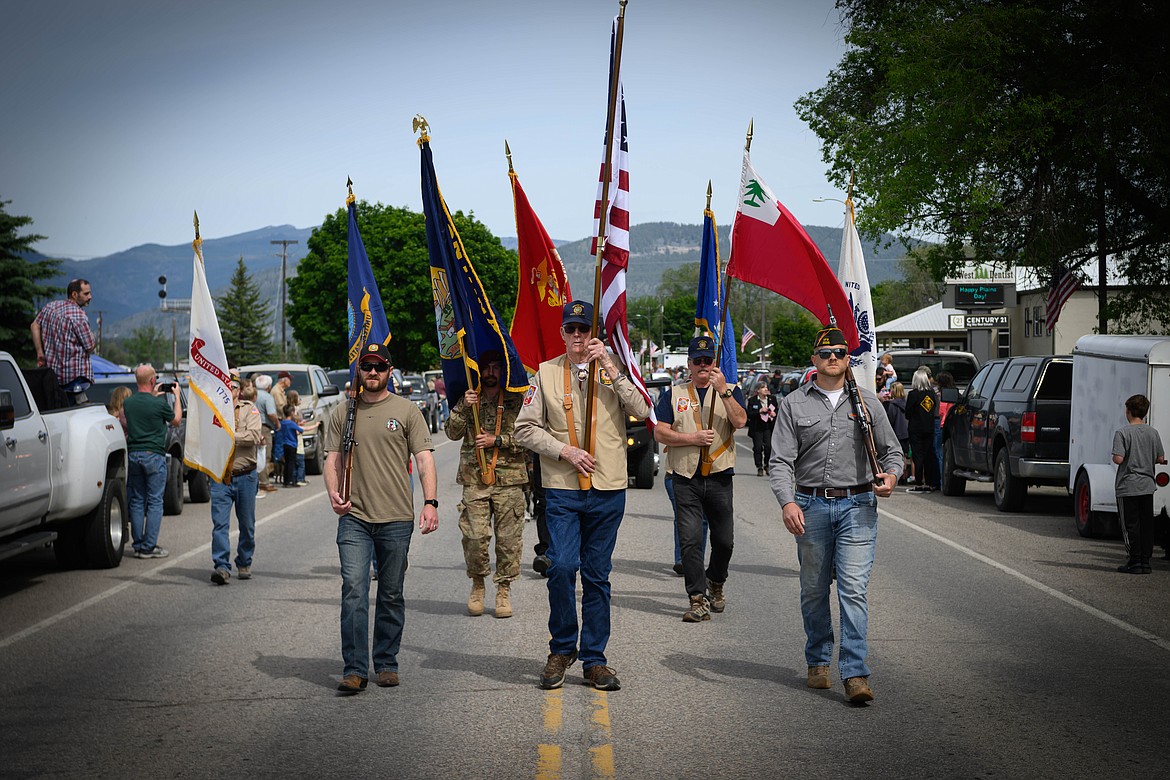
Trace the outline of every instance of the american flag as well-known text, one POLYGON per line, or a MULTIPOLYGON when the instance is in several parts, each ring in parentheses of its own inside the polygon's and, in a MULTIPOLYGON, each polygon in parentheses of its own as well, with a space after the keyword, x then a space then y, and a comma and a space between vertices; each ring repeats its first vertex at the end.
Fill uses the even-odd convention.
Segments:
POLYGON ((1046 323, 1047 333, 1051 334, 1059 318, 1063 306, 1072 295, 1079 287, 1080 281, 1072 269, 1064 269, 1062 274, 1059 269, 1053 275, 1054 282, 1048 293, 1046 304, 1046 323))
MULTIPOLYGON (((611 107, 614 131, 618 136, 612 145, 612 156, 609 161, 609 175, 608 201, 605 205, 606 223, 601 269, 602 279, 601 315, 610 346, 626 368, 629 377, 651 406, 650 422, 655 421, 652 401, 646 389, 629 342, 626 305, 626 270, 629 259, 629 229, 630 223, 628 207, 629 190, 627 133, 624 94, 618 72, 617 104, 611 107)), ((590 252, 596 257, 606 173, 606 165, 603 157, 595 206, 594 237, 590 252)), ((611 35, 610 84, 614 82, 614 57, 619 22, 615 16, 611 35)))
POLYGON ((740 351, 743 351, 750 340, 756 336, 755 332, 750 327, 745 324, 744 327, 741 342, 740 351))

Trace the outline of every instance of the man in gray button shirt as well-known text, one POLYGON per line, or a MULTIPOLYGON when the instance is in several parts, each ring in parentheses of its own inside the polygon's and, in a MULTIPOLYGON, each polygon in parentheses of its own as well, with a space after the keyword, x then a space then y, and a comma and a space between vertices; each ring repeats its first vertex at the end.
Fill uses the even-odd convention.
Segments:
POLYGON ((890 497, 902 470, 902 449, 876 396, 865 388, 858 388, 870 419, 880 473, 874 476, 860 428, 844 384, 849 357, 847 343, 841 331, 833 327, 817 333, 812 358, 817 378, 782 398, 773 433, 770 484, 782 508, 784 525, 796 538, 801 584, 801 607, 806 637, 807 685, 811 688, 831 688, 829 667, 834 643, 829 597, 832 578, 836 575, 841 627, 839 670, 848 700, 861 703, 873 700, 866 661, 868 612, 866 593, 874 558, 877 524, 876 497, 890 497))

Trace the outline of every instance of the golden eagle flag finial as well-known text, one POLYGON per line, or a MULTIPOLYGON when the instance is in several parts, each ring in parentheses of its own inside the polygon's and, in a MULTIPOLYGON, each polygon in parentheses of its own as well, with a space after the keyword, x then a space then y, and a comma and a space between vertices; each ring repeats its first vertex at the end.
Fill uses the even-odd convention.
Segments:
POLYGON ((346 199, 346 203, 347 207, 355 203, 356 199, 353 193, 353 188, 352 190, 353 183, 351 178, 347 176, 347 185, 348 194, 346 199))
POLYGON ((425 118, 420 114, 416 114, 412 121, 413 131, 420 134, 418 141, 420 145, 425 142, 429 142, 429 124, 425 118))
POLYGON ((199 221, 197 210, 193 211, 193 222, 195 233, 195 237, 192 245, 194 249, 198 251, 201 247, 202 241, 200 234, 199 221))

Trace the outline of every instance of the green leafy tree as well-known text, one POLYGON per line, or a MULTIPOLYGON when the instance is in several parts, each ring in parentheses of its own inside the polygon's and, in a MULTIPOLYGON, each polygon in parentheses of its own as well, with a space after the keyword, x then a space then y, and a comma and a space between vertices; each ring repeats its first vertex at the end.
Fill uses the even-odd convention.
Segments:
MULTIPOLYGON (((394 364, 410 371, 436 368, 440 365, 424 216, 408 209, 361 201, 358 205, 358 224, 387 316, 392 338, 389 346, 394 364)), ((289 281, 289 321, 307 360, 326 366, 345 367, 348 344, 347 299, 347 214, 344 208, 328 216, 308 240, 308 255, 300 261, 297 276, 289 281)), ((509 327, 515 303, 518 270, 516 253, 505 249, 492 233, 470 213, 454 212, 451 216, 503 328, 509 327)))
MULTIPOLYGON (((1166 142, 1170 113, 1165 32, 1170 23, 1170 5, 1140 0, 985 0, 839 0, 848 50, 822 87, 797 101, 798 112, 822 140, 830 178, 843 188, 855 171, 859 229, 871 236, 887 231, 942 239, 924 255, 935 280, 955 270, 968 258, 985 267, 1031 266, 1046 283, 1063 263, 1076 269, 1114 254, 1133 286, 1112 308, 1114 317, 1136 312, 1170 322, 1170 268, 1164 260, 1170 247, 1170 146, 1166 142)), ((1102 310, 1099 328, 1106 331, 1109 312, 1102 310)))
POLYGON ((773 321, 770 336, 772 344, 771 359, 774 364, 797 366, 805 366, 809 365, 816 335, 823 326, 809 314, 798 307, 795 311, 779 316, 773 321))
POLYGON ((259 288, 248 272, 241 255, 239 259, 228 288, 216 301, 216 313, 229 363, 236 366, 267 362, 274 357, 275 347, 269 333, 270 311, 269 302, 262 298, 259 288))
POLYGON ((924 264, 917 262, 911 254, 899 261, 903 279, 883 281, 872 288, 872 300, 876 324, 881 324, 921 309, 942 300, 945 285, 932 277, 928 267, 924 264))
POLYGON ((0 347, 11 353, 22 366, 35 367, 36 352, 32 344, 29 326, 36 315, 38 302, 43 301, 59 293, 61 289, 42 283, 56 275, 59 265, 57 260, 30 260, 23 256, 33 251, 32 245, 44 239, 42 235, 31 234, 19 235, 19 231, 33 222, 30 217, 9 215, 4 208, 12 201, 0 201, 0 281, 0 347))
POLYGON ((157 369, 170 364, 172 358, 173 346, 171 338, 158 327, 147 323, 136 328, 124 339, 122 347, 128 360, 126 364, 133 365, 144 363, 149 363, 157 369))

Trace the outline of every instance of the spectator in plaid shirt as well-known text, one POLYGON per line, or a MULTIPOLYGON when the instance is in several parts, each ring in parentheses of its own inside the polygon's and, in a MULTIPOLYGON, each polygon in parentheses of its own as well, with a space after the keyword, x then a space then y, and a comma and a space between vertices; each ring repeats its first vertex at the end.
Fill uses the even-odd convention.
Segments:
POLYGON ((92 382, 91 355, 95 348, 96 342, 83 308, 89 304, 92 297, 90 283, 82 278, 68 282, 66 299, 53 301, 45 305, 35 318, 30 328, 37 355, 37 366, 51 368, 72 405, 84 400, 78 397, 92 382))

